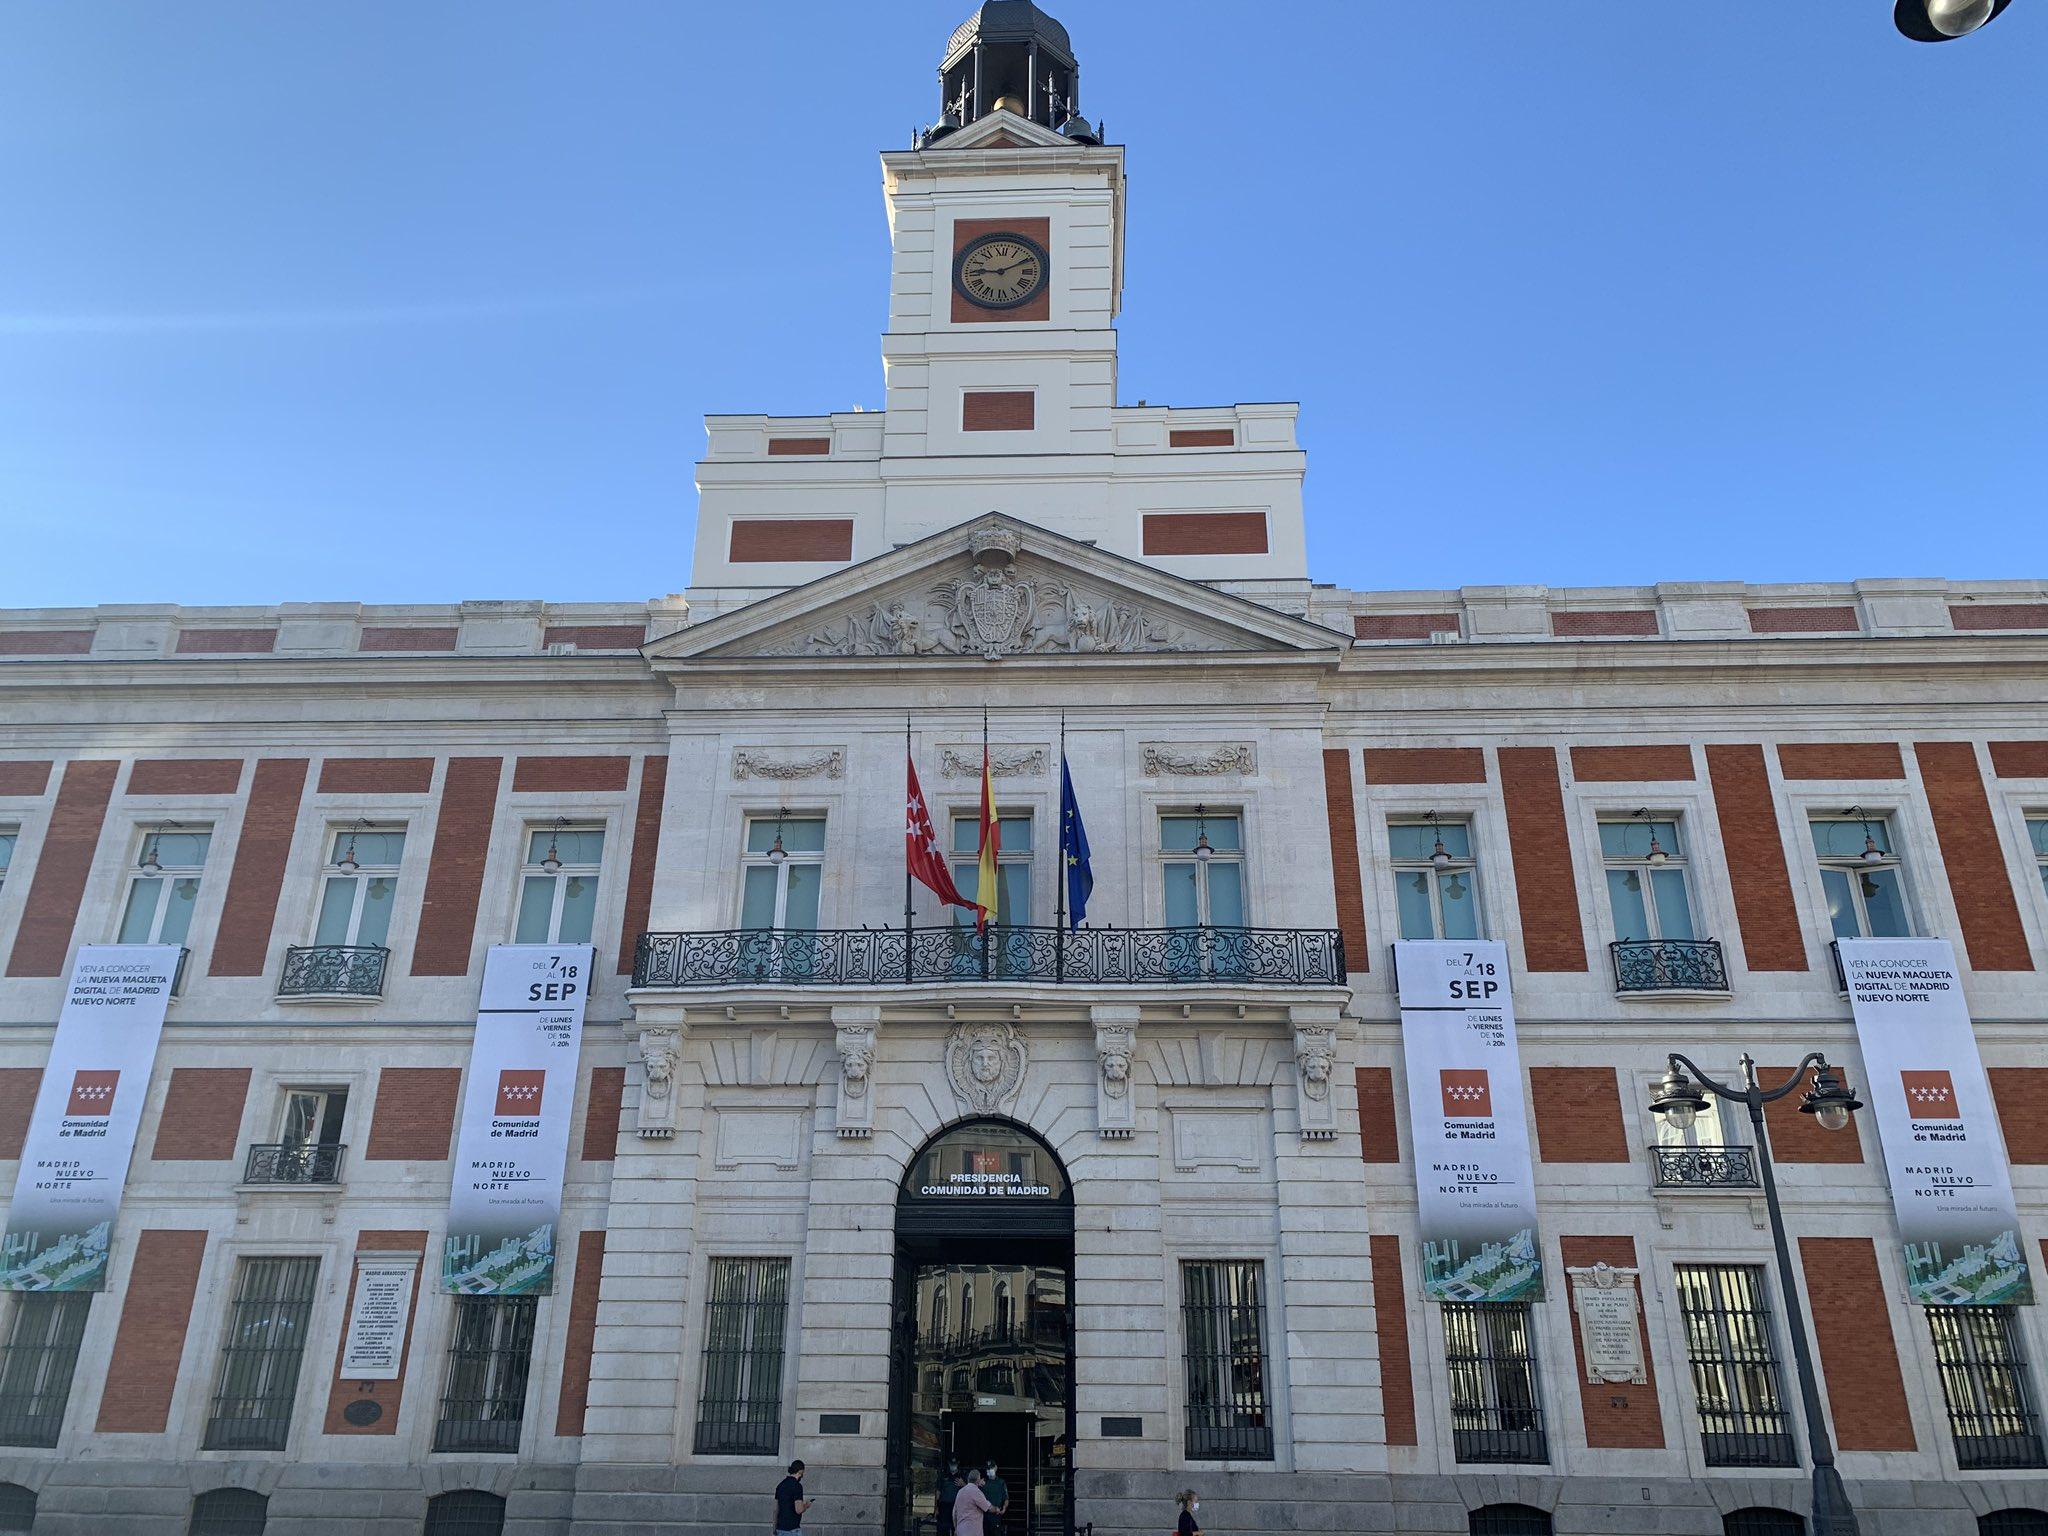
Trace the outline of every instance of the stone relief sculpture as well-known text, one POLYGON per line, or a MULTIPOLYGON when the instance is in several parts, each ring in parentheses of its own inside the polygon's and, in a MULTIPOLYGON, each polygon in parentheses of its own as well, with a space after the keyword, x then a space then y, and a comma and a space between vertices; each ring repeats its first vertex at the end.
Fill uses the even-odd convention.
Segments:
POLYGON ((992 1022, 973 1024, 958 1023, 949 1039, 946 1052, 947 1072, 958 1097, 973 1113, 994 1114, 1015 1095, 1020 1086, 1026 1065, 1026 1045, 1012 1024, 992 1022))
POLYGON ((864 1137, 872 1134, 873 1114, 871 1076, 876 1047, 878 1011, 872 1017, 864 1009, 859 1017, 835 1017, 835 1042, 841 1069, 837 1114, 838 1134, 842 1137, 864 1137))
POLYGON ((1134 1134, 1135 1106, 1131 1082, 1132 1064, 1136 1046, 1135 1019, 1097 1017, 1095 1033, 1098 1068, 1098 1134, 1109 1139, 1124 1139, 1134 1134))
MULTIPOLYGON (((1020 749, 992 749, 989 760, 992 777, 1043 776, 1048 772, 1049 751, 1045 746, 1020 749)), ((940 754, 940 772, 942 777, 980 778, 982 761, 979 749, 944 747, 940 754)))
POLYGON ((776 753, 760 748, 739 748, 734 751, 733 778, 740 780, 756 777, 778 780, 791 780, 819 776, 834 779, 843 778, 845 757, 843 749, 829 749, 798 756, 776 753))
POLYGON ((639 1049, 644 1071, 644 1081, 638 1111, 637 1130, 642 1139, 665 1139, 674 1135, 676 1128, 676 1096, 674 1078, 680 1043, 680 1031, 667 1027, 643 1029, 639 1037, 639 1049))
POLYGON ((1337 1056, 1337 1036, 1334 1024, 1315 1022, 1298 1022, 1295 1029, 1295 1056, 1298 1078, 1301 1133, 1305 1139, 1329 1139, 1336 1135, 1334 1106, 1330 1089, 1337 1056))
POLYGON ((1249 775, 1256 773, 1256 753, 1251 743, 1185 745, 1147 742, 1142 749, 1142 765, 1145 776, 1209 776, 1229 774, 1249 775))

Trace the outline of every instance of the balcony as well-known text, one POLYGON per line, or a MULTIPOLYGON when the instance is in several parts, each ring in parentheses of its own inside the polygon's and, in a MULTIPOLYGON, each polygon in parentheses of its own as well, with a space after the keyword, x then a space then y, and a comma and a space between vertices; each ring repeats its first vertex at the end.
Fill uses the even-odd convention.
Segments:
POLYGON ((322 945, 287 948, 277 991, 278 998, 306 1000, 374 1000, 381 997, 389 950, 379 946, 322 945))
POLYGON ((1729 988, 1722 947, 1717 940, 1663 940, 1622 940, 1609 945, 1617 994, 1692 993, 1726 994, 1729 988))
POLYGON ((1654 1182, 1656 1190, 1756 1190, 1759 1185, 1754 1149, 1747 1147, 1685 1147, 1659 1146, 1651 1149, 1655 1169, 1654 1182))
POLYGON ((1345 959, 1338 931, 1204 927, 1156 929, 1000 927, 978 934, 972 927, 948 925, 913 929, 801 930, 736 930, 694 933, 643 933, 637 942, 633 978, 635 988, 691 988, 745 986, 883 986, 988 982, 1088 986, 1115 985, 1338 986, 1345 983, 1345 959))
POLYGON ((243 1180, 247 1185, 322 1186, 338 1184, 346 1146, 334 1143, 286 1143, 282 1144, 253 1144, 248 1149, 243 1180))

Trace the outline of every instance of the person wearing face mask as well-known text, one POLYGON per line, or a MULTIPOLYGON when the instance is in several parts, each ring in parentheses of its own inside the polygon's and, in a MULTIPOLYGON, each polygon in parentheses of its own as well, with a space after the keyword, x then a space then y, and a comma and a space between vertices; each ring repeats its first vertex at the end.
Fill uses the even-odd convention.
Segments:
POLYGON ((1197 1494, 1191 1489, 1178 1495, 1180 1510, 1177 1525, 1177 1536, 1201 1536, 1201 1529, 1194 1516, 1199 1509, 1199 1500, 1197 1494))
POLYGON ((992 1507, 983 1520, 983 1536, 1001 1536, 1002 1518, 1007 1512, 1009 1493, 1006 1482, 1000 1476, 997 1462, 992 1456, 985 1466, 984 1496, 992 1507))

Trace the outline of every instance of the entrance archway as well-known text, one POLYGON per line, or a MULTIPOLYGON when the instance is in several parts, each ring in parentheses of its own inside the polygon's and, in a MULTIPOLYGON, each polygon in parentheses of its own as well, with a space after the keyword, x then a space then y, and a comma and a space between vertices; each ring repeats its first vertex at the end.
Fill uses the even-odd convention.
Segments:
POLYGON ((1070 1183, 1058 1155, 1029 1128, 1005 1119, 976 1119, 949 1126, 918 1151, 900 1186, 897 1204, 888 1463, 889 1532, 902 1536, 953 1536, 939 1521, 940 1484, 948 1466, 996 1463, 1008 1492, 1007 1536, 1071 1536, 1074 1417, 1072 1384, 1074 1215, 1070 1183))

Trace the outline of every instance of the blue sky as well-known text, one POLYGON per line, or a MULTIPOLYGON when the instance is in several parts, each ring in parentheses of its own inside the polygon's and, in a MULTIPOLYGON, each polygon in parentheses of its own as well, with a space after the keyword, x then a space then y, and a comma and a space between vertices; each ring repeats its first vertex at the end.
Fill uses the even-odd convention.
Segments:
MULTIPOLYGON (((1885 0, 1348 0, 1284 5, 1068 0, 1089 112, 1128 148, 1132 189, 1120 396, 1157 404, 1299 399, 1316 577, 1358 587, 2048 573, 2048 4, 2018 4, 1982 35, 1934 48, 1898 39, 1885 0)), ((878 407, 887 255, 876 155, 936 114, 935 62, 967 0, 711 5, 672 0, 354 0, 342 7, 255 0, 10 0, 0 68, 0 605, 642 598, 686 586, 704 412, 878 407)))

